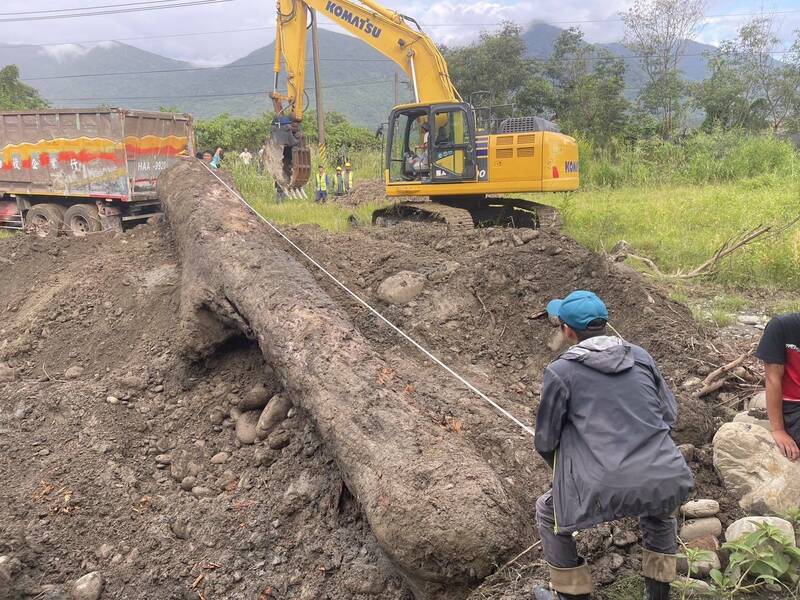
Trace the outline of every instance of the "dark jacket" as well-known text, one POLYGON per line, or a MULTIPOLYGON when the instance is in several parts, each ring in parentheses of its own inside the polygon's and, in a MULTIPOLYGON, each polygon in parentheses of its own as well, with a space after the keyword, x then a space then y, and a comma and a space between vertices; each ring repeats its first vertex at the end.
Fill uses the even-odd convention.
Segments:
POLYGON ((685 501, 693 487, 692 475, 670 435, 677 413, 676 401, 652 358, 644 349, 614 337, 602 336, 589 339, 567 350, 546 368, 536 425, 535 448, 554 468, 553 495, 557 532, 571 532, 626 516, 661 516, 672 512, 685 501))

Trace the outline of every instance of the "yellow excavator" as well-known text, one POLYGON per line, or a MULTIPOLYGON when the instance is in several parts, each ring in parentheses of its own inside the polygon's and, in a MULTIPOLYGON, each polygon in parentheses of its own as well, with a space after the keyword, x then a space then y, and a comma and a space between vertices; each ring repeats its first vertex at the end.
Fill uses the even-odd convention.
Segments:
POLYGON ((278 0, 273 91, 271 95, 276 115, 267 148, 265 165, 283 189, 297 192, 308 182, 311 172, 311 154, 300 127, 304 114, 306 54, 309 14, 315 27, 316 13, 322 14, 396 63, 404 71, 412 87, 416 102, 397 106, 389 114, 385 147, 384 178, 387 197, 421 197, 419 202, 403 201, 375 213, 373 220, 432 218, 455 226, 470 227, 501 218, 505 224, 537 226, 537 204, 519 199, 493 197, 500 194, 569 191, 579 187, 578 145, 573 138, 560 133, 556 125, 538 117, 518 117, 501 120, 495 131, 477 130, 475 107, 463 101, 451 80, 444 57, 414 19, 388 9, 371 0, 278 0), (287 85, 286 94, 278 92, 278 80, 284 66, 287 85))

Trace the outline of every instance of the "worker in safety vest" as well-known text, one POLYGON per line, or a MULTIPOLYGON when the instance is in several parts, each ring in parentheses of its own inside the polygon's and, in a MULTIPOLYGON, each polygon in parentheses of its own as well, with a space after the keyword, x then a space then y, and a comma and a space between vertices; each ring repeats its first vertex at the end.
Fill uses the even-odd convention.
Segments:
POLYGON ((571 346, 545 368, 536 423, 535 448, 553 470, 552 487, 536 502, 536 515, 544 556, 550 571, 550 590, 540 586, 533 589, 534 600, 589 600, 593 587, 588 565, 579 555, 572 533, 624 517, 638 517, 642 535, 642 567, 646 590, 643 600, 669 600, 671 581, 675 580, 678 547, 675 512, 687 499, 693 488, 693 476, 670 434, 677 417, 677 404, 671 391, 652 358, 643 348, 606 333, 608 314, 605 304, 592 292, 579 290, 547 304, 547 313, 559 326, 559 333, 571 346))
POLYGON ((316 189, 315 202, 326 202, 328 195, 328 177, 325 171, 324 165, 320 164, 318 168, 318 172, 316 176, 316 189))
POLYGON ((353 173, 350 162, 345 162, 345 169, 343 174, 344 184, 345 193, 350 193, 353 188, 353 173))
POLYGON ((336 182, 335 195, 340 196, 344 195, 345 189, 342 169, 341 166, 336 166, 336 182))

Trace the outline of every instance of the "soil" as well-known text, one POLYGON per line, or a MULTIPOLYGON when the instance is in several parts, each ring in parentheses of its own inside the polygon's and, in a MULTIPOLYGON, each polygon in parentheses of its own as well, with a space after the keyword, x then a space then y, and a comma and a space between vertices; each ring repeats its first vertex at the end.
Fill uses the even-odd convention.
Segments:
MULTIPOLYGON (((18 236, 0 241, 0 361, 13 369, 15 379, 0 384, 0 554, 11 557, 0 569, 0 598, 66 598, 73 580, 98 570, 106 583, 103 598, 306 599, 413 598, 384 555, 308 417, 295 407, 275 438, 242 447, 234 434, 236 407, 255 384, 274 385, 257 346, 243 338, 233 340, 209 359, 191 364, 182 358, 175 342, 181 270, 167 224, 152 224, 121 233, 50 241, 18 236), (186 492, 181 483, 191 471, 196 479, 186 492)), ((733 500, 726 497, 711 466, 710 438, 722 417, 715 405, 691 398, 680 386, 705 363, 705 338, 688 311, 624 266, 610 264, 548 226, 526 242, 510 228, 450 233, 443 225, 416 223, 382 229, 359 227, 335 236, 313 227, 288 228, 287 234, 357 293, 525 423, 533 424, 543 368, 555 355, 547 346, 554 330, 540 314, 548 300, 580 287, 595 290, 609 305, 612 325, 622 336, 648 349, 679 396, 681 418, 676 433, 677 442, 695 445, 690 464, 697 475, 697 496, 721 500, 723 525, 740 516, 733 500), (406 306, 385 305, 377 297, 377 288, 387 277, 405 269, 426 275, 424 292, 406 306)), ((418 401, 446 429, 464 436, 494 467, 533 520, 534 499, 548 487, 549 471, 521 432, 414 349, 318 271, 313 275, 396 372, 402 373, 418 401)), ((639 572, 638 544, 617 548, 611 544, 612 533, 637 529, 625 520, 583 533, 580 540, 601 584, 639 572)), ((530 586, 547 578, 537 547, 475 589, 470 599, 528 599, 530 586)))

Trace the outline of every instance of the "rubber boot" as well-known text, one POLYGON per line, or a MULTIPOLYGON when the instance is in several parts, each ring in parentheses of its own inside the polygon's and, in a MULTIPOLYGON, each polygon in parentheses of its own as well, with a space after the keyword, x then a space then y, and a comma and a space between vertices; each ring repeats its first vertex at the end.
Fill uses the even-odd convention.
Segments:
POLYGON ((645 548, 643 551, 642 571, 645 579, 645 591, 644 600, 669 600, 670 590, 670 582, 674 580, 676 576, 677 566, 677 556, 672 554, 664 554, 651 551, 645 548))
POLYGON ((549 565, 551 584, 549 589, 538 585, 533 591, 533 600, 589 600, 593 587, 591 576, 588 566, 585 561, 580 566, 572 568, 561 568, 549 565))
POLYGON ((669 600, 670 594, 670 584, 645 577, 645 593, 644 600, 669 600))
POLYGON ((588 594, 572 595, 555 592, 542 586, 538 586, 533 589, 533 594, 532 596, 533 600, 590 600, 590 596, 588 594))

